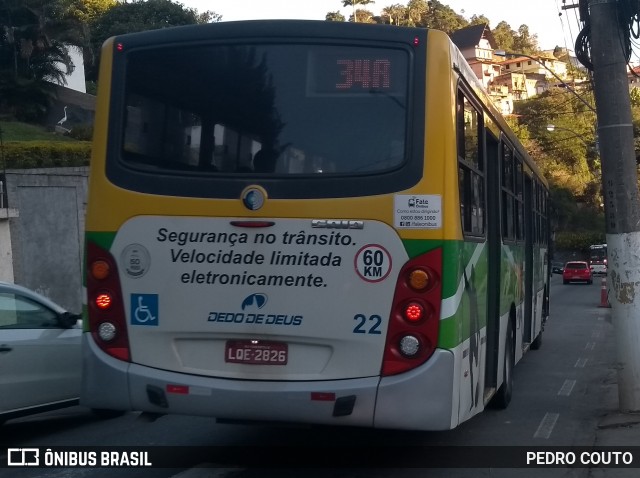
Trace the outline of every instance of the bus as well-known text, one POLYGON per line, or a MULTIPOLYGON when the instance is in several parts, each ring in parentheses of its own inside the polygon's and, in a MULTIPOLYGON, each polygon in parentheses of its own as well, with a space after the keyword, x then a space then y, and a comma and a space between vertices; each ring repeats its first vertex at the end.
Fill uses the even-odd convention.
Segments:
POLYGON ((514 367, 529 349, 538 348, 549 312, 548 223, 548 184, 493 104, 463 57, 445 33, 434 30, 333 22, 259 20, 180 27, 119 36, 106 41, 102 49, 85 231, 86 301, 81 403, 94 409, 205 416, 224 421, 268 421, 398 429, 445 430, 454 428, 491 405, 506 407, 512 398, 514 367))
POLYGON ((589 264, 591 269, 594 274, 607 274, 607 244, 594 244, 589 246, 589 264))

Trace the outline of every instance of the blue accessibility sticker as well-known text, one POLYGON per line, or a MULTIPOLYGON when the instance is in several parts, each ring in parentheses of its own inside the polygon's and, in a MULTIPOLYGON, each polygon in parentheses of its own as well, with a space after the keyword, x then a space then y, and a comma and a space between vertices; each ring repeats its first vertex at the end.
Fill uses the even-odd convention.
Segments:
POLYGON ((131 294, 131 324, 134 325, 159 326, 159 317, 158 294, 131 294))

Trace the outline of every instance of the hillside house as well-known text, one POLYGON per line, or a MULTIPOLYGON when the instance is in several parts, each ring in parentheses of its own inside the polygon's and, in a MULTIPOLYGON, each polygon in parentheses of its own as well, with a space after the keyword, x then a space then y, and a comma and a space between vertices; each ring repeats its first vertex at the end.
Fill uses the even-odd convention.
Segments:
POLYGON ((461 52, 473 71, 483 84, 486 89, 495 77, 501 74, 499 62, 494 59, 494 51, 496 43, 492 33, 487 24, 471 26, 458 30, 450 35, 451 39, 461 52))

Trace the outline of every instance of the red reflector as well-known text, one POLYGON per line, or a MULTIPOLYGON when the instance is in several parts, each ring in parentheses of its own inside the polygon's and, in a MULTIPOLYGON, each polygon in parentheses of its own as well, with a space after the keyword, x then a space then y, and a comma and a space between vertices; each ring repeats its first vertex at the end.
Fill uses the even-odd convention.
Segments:
POLYGON ((418 46, 420 43, 420 41, 418 37, 414 37, 413 44, 414 46, 418 46))
POLYGON ((335 401, 336 399, 335 393, 327 392, 311 392, 311 400, 320 401, 335 401))
POLYGON ((118 43, 116 46, 116 49, 119 51, 123 51, 124 47, 122 43, 118 43))
POLYGON ((105 350, 111 355, 119 360, 128 361, 130 360, 130 357, 128 348, 124 347, 109 347, 105 350))
POLYGON ((180 394, 188 394, 189 392, 189 386, 168 384, 166 387, 166 391, 169 393, 180 394))
POLYGON ((109 294, 103 293, 101 294, 100 294, 96 297, 95 302, 96 306, 101 309, 105 309, 109 308, 112 302, 112 300, 109 294))

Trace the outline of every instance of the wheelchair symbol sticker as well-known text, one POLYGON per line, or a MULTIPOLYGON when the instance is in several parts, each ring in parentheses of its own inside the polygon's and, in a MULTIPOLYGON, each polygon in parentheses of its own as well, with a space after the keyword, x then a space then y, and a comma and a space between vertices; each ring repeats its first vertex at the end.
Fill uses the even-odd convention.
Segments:
POLYGON ((131 325, 159 326, 158 309, 158 294, 131 294, 131 325))

